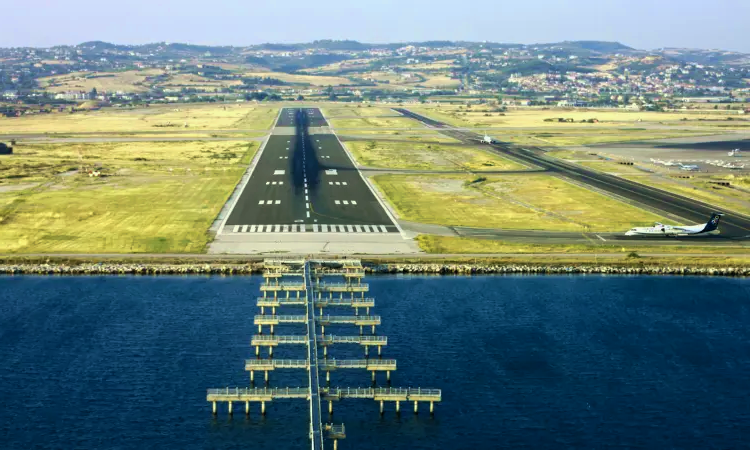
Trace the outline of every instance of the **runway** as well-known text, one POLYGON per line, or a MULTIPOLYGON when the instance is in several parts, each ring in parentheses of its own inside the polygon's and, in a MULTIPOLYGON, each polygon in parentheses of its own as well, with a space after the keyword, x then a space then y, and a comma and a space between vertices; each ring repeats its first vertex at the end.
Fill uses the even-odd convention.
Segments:
POLYGON ((294 127, 293 133, 271 134, 250 178, 240 195, 223 227, 222 234, 310 233, 375 234, 400 232, 363 179, 339 141, 335 134, 309 134, 309 127, 324 127, 328 123, 317 108, 284 108, 281 112, 276 127, 294 127))
MULTIPOLYGON (((522 148, 505 142, 488 146, 503 156, 508 156, 530 165, 539 167, 549 172, 559 173, 573 180, 616 196, 618 196, 683 219, 689 224, 706 223, 713 212, 725 212, 720 227, 721 235, 701 237, 702 243, 708 245, 719 238, 736 240, 750 240, 750 218, 717 208, 705 203, 607 174, 590 170, 584 167, 546 156, 543 151, 533 148, 522 148)), ((457 130, 445 124, 412 112, 403 108, 393 108, 407 117, 415 119, 467 144, 476 144, 481 137, 470 131, 457 130)), ((642 242, 654 242, 649 239, 637 238, 642 242)), ((550 232, 548 236, 554 236, 558 233, 550 232)), ((624 236, 616 239, 623 240, 624 236)), ((496 238, 503 238, 499 234, 496 238)))

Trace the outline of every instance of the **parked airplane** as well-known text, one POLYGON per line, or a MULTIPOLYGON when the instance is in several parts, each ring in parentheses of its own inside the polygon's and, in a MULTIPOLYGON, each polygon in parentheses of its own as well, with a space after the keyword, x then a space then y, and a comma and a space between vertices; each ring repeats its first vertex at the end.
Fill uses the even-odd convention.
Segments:
POLYGON ((740 155, 741 150, 738 148, 733 150, 732 149, 729 153, 728 151, 728 156, 733 157, 741 157, 741 153, 740 155))
POLYGON ((677 226, 665 225, 657 222, 654 227, 640 227, 632 228, 624 234, 627 236, 680 236, 700 234, 710 233, 718 230, 718 225, 723 214, 719 213, 713 213, 708 223, 689 226, 677 226))

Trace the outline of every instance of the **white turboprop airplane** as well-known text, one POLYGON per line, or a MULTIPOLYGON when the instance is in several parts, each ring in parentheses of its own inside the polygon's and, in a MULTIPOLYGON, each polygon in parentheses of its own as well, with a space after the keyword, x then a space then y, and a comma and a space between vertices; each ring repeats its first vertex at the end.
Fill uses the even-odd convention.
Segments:
POLYGON ((657 222, 654 227, 642 227, 632 228, 624 234, 627 236, 681 236, 701 234, 711 233, 717 231, 720 220, 723 214, 717 213, 713 213, 709 221, 705 224, 701 224, 689 226, 677 226, 665 225, 657 222))
POLYGON ((738 148, 728 152, 728 156, 733 157, 741 157, 741 153, 740 155, 741 150, 738 148))

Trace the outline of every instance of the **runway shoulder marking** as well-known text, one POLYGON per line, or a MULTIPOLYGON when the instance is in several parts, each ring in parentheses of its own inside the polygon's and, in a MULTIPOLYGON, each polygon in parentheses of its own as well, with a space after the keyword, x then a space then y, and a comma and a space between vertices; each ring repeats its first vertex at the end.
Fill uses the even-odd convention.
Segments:
POLYGON ((234 225, 232 229, 233 233, 243 234, 262 233, 304 233, 308 232, 319 233, 356 234, 379 233, 399 233, 398 229, 394 226, 376 225, 321 224, 275 224, 271 225, 234 225))

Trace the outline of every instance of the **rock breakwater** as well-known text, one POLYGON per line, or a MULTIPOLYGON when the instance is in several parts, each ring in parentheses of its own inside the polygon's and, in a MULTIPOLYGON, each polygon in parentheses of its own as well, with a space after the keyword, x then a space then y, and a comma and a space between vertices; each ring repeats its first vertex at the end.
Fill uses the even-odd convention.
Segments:
MULTIPOLYGON (((506 264, 484 264, 424 263, 405 264, 401 263, 369 264, 362 262, 368 274, 425 274, 448 275, 493 274, 608 274, 671 275, 750 276, 750 267, 715 267, 699 266, 621 265, 614 264, 604 265, 562 265, 550 264, 546 265, 506 264)), ((63 264, 0 264, 0 274, 93 275, 245 275, 261 273, 262 262, 246 264, 162 264, 154 263, 143 264, 131 263, 87 263, 67 265, 63 264)))

